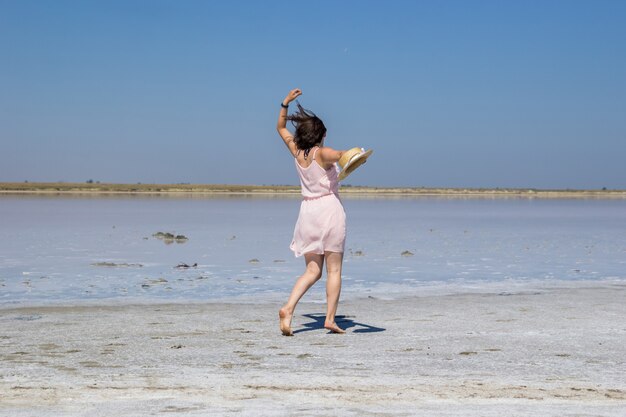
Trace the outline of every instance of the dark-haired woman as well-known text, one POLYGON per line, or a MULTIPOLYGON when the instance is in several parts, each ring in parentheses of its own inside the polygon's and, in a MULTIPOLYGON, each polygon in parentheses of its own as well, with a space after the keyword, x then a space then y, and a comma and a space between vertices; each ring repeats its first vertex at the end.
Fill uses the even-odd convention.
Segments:
POLYGON ((336 165, 344 151, 339 151, 323 145, 327 130, 322 121, 314 114, 298 105, 298 111, 288 116, 288 105, 303 93, 299 88, 290 91, 281 104, 277 125, 278 132, 295 160, 296 169, 300 178, 303 199, 290 248, 296 256, 304 255, 306 270, 298 279, 287 302, 279 311, 280 327, 282 335, 292 336, 291 321, 297 304, 306 291, 321 278, 324 262, 326 263, 327 279, 326 289, 327 299, 327 312, 324 327, 335 333, 346 333, 334 322, 341 289, 341 274, 346 231, 344 210, 338 195, 338 170, 336 165), (291 133, 286 126, 288 119, 295 126, 295 134, 291 133))

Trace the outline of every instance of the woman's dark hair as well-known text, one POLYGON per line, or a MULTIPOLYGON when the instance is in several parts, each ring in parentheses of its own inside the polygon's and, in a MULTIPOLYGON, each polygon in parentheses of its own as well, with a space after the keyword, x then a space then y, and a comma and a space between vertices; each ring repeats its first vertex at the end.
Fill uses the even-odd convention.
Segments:
POLYGON ((306 160, 311 148, 321 143, 327 130, 322 120, 309 110, 304 109, 297 101, 297 106, 298 110, 293 114, 286 118, 291 121, 295 128, 294 143, 298 149, 304 151, 304 157, 306 160))

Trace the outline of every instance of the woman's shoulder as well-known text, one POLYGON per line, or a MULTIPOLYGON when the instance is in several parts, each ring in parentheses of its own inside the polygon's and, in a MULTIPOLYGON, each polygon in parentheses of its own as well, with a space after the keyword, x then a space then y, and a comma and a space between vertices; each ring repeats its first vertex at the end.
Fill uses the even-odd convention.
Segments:
POLYGON ((318 153, 320 159, 324 165, 328 165, 325 167, 328 168, 332 164, 338 161, 341 156, 343 152, 330 147, 321 147, 318 153))
POLYGON ((319 146, 319 150, 323 152, 333 151, 337 151, 333 148, 328 146, 319 146))
POLYGON ((323 147, 319 147, 317 154, 322 157, 322 158, 327 159, 337 152, 334 148, 326 146, 321 146, 323 147))

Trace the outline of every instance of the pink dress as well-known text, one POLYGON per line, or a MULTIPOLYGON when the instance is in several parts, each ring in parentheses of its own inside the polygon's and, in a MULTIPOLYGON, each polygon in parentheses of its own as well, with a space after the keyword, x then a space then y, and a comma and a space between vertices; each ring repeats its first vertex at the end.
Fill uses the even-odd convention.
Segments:
POLYGON ((318 148, 312 153, 312 161, 308 168, 301 167, 296 159, 294 159, 300 179, 303 199, 290 248, 297 257, 307 253, 323 254, 327 252, 344 252, 346 229, 346 217, 344 209, 338 195, 338 169, 335 164, 327 170, 320 166, 314 158, 318 148))

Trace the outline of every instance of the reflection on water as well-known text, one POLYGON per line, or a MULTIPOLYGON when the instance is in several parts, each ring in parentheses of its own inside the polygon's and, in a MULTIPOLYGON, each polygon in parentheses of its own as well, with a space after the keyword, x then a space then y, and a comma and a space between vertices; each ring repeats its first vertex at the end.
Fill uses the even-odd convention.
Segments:
MULTIPOLYGON (((275 294, 285 295, 303 268, 302 258, 295 259, 288 248, 299 208, 299 196, 216 195, 191 198, 152 196, 79 196, 22 195, 0 197, 0 304, 97 300, 200 300, 242 295, 261 298, 275 294), (184 235, 189 240, 163 239, 152 236, 158 232, 184 235)), ((456 285, 467 289, 497 283, 505 287, 523 282, 557 282, 626 280, 626 200, 573 200, 402 198, 392 199, 343 197, 349 221, 344 270, 344 295, 352 295, 420 292, 425 286, 456 285)), ((323 295, 323 284, 318 284, 313 292, 323 295)))

